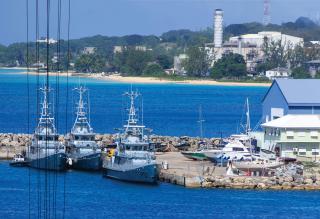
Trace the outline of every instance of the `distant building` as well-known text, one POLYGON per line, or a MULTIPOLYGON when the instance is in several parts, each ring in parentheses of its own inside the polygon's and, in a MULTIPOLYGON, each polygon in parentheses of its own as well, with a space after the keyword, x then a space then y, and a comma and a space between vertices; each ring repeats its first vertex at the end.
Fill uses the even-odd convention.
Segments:
POLYGON ((37 68, 46 68, 46 64, 42 62, 40 62, 32 64, 32 67, 37 68))
POLYGON ((114 46, 113 51, 114 54, 118 53, 122 53, 125 49, 131 48, 138 51, 142 51, 144 52, 148 51, 152 51, 152 49, 142 45, 138 45, 136 46, 114 46))
POLYGON ((278 156, 281 157, 295 158, 299 160, 306 161, 314 161, 320 159, 320 115, 287 115, 272 121, 262 124, 262 127, 264 131, 264 141, 263 148, 268 150, 275 151, 278 156))
POLYGON ((288 114, 320 114, 320 80, 316 79, 275 79, 272 84, 264 98, 262 104, 263 109, 262 112, 262 121, 268 122, 278 118, 280 118, 288 114))
POLYGON ((59 41, 52 39, 53 38, 47 39, 46 37, 42 37, 36 41, 39 43, 47 43, 48 42, 50 44, 55 44, 59 41))
POLYGON ((267 31, 258 32, 257 34, 246 34, 238 36, 230 37, 228 41, 223 42, 223 17, 224 13, 221 9, 217 9, 214 14, 214 38, 213 42, 205 45, 205 49, 209 59, 211 68, 217 60, 221 59, 224 54, 230 53, 239 54, 243 56, 246 62, 248 72, 255 72, 257 63, 262 62, 264 54, 262 49, 264 42, 276 42, 281 41, 282 46, 286 49, 293 48, 298 45, 304 46, 304 40, 303 38, 282 34, 281 32, 267 31))
POLYGON ((319 45, 320 47, 320 41, 311 41, 309 42, 313 45, 319 45))
POLYGON ((256 34, 247 34, 239 36, 232 37, 228 40, 231 42, 236 42, 237 44, 240 39, 244 44, 249 44, 254 45, 257 47, 262 48, 263 45, 265 41, 269 42, 276 42, 280 41, 282 45, 283 46, 287 48, 293 48, 299 45, 302 46, 304 45, 304 39, 302 38, 284 34, 280 33, 282 32, 266 31, 261 31, 263 32, 259 32, 256 34))
POLYGON ((185 75, 186 73, 186 71, 184 67, 183 66, 183 62, 188 58, 187 54, 180 54, 179 56, 175 56, 174 59, 174 74, 179 75, 185 75))
POLYGON ((316 76, 317 72, 320 72, 320 60, 314 60, 306 62, 306 65, 312 78, 314 78, 316 76))
POLYGON ((91 55, 95 53, 97 49, 96 47, 84 47, 83 52, 82 50, 82 54, 91 55))
POLYGON ((266 71, 266 77, 272 80, 274 79, 281 78, 289 78, 291 74, 289 69, 288 68, 279 67, 266 71))

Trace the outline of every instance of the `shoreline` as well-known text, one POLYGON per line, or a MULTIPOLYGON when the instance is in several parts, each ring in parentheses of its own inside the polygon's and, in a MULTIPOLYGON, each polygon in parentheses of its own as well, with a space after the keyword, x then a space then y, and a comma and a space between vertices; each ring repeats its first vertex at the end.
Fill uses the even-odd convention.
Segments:
MULTIPOLYGON (((149 77, 127 76, 123 76, 116 74, 108 75, 104 76, 100 73, 89 74, 85 73, 77 73, 73 71, 68 72, 70 73, 63 72, 59 72, 60 76, 78 77, 96 79, 96 80, 114 82, 124 83, 141 84, 179 84, 192 85, 215 86, 227 86, 250 87, 270 87, 271 83, 247 82, 221 82, 213 80, 207 79, 192 80, 188 79, 186 80, 176 81, 168 79, 153 77, 149 77)), ((34 69, 30 69, 29 74, 31 75, 35 75, 38 73, 34 69)), ((26 68, 1 68, 4 69, 17 69, 26 70, 26 68)), ((50 72, 49 75, 56 76, 58 72, 50 72)), ((27 74, 27 71, 23 71, 22 74, 27 74)), ((44 72, 40 72, 40 75, 44 75, 44 72)))

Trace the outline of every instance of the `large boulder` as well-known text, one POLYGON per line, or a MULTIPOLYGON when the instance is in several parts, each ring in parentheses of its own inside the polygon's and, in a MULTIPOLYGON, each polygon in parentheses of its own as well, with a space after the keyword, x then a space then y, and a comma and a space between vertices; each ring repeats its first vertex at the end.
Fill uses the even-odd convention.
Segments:
POLYGON ((201 177, 186 177, 185 180, 185 186, 189 188, 197 188, 201 187, 203 179, 202 181, 201 177))

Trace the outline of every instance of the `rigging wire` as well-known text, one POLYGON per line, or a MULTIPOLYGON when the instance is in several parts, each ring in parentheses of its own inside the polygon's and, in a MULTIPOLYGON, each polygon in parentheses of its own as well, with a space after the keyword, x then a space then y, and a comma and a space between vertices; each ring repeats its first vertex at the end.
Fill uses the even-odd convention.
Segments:
MULTIPOLYGON (((37 108, 36 125, 38 121, 37 117, 38 117, 40 113, 39 94, 39 85, 40 63, 40 57, 39 52, 40 54, 39 47, 39 0, 36 0, 36 64, 37 71, 36 84, 36 102, 37 108)), ((41 177, 40 172, 38 169, 37 180, 37 202, 38 218, 41 218, 41 214, 42 210, 41 209, 42 205, 41 188, 41 177)), ((39 143, 37 138, 36 140, 37 160, 36 165, 38 166, 40 165, 39 156, 39 143)))
MULTIPOLYGON (((71 14, 71 0, 68 0, 68 15, 67 34, 67 67, 66 72, 67 70, 66 87, 66 92, 65 117, 65 131, 67 134, 68 126, 68 108, 69 90, 69 76, 70 56, 70 32, 71 14)), ((63 185, 63 190, 64 188, 63 195, 63 213, 62 218, 65 218, 66 204, 66 174, 64 174, 63 185)))
MULTIPOLYGON (((46 39, 47 37, 46 44, 46 66, 47 64, 46 73, 46 80, 45 78, 46 89, 47 89, 45 93, 48 103, 50 103, 50 98, 49 91, 50 87, 49 80, 49 53, 50 47, 49 47, 50 27, 50 0, 47 0, 46 3, 46 31, 46 39)), ((50 216, 50 184, 48 170, 48 160, 49 159, 45 159, 45 209, 46 217, 44 218, 49 218, 50 216)), ((47 158, 48 156, 48 142, 49 130, 46 128, 46 132, 45 134, 46 138, 45 145, 45 157, 47 158)), ((47 118, 46 121, 46 127, 49 125, 48 120, 47 118)))
MULTIPOLYGON (((59 130, 59 109, 60 89, 60 74, 61 46, 61 0, 58 0, 57 29, 57 39, 56 58, 57 56, 56 65, 56 91, 55 106, 56 104, 55 110, 56 108, 55 115, 56 129, 59 130)), ((53 197, 52 206, 54 214, 54 218, 58 217, 57 216, 56 201, 57 196, 58 178, 58 170, 55 170, 54 172, 53 191, 53 197)), ((56 148, 55 146, 56 151, 59 150, 59 144, 56 144, 56 148)), ((57 164, 57 159, 55 159, 54 162, 54 166, 58 165, 57 164)))
MULTIPOLYGON (((29 30, 29 0, 26 0, 26 28, 27 26, 26 35, 27 46, 26 51, 26 57, 27 75, 27 134, 30 134, 30 92, 29 73, 29 30)), ((31 177, 30 168, 28 168, 28 218, 30 219, 31 217, 31 177)))

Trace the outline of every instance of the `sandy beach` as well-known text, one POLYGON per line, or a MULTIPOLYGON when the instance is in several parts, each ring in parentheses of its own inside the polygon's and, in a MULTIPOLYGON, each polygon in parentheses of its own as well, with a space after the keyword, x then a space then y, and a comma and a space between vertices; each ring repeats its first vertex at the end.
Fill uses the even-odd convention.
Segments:
MULTIPOLYGON (((269 87, 272 83, 264 83, 232 82, 221 82, 213 80, 208 79, 190 80, 180 80, 174 81, 174 80, 152 77, 142 77, 126 76, 122 76, 118 74, 106 75, 102 75, 101 73, 91 74, 81 73, 77 73, 73 71, 68 72, 70 73, 64 72, 59 73, 60 76, 81 77, 94 78, 92 79, 124 83, 153 84, 180 84, 201 85, 224 86, 250 86, 269 87)), ((30 75, 34 75, 39 74, 32 69, 29 72, 30 75)), ((53 76, 57 76, 57 72, 50 72, 49 74, 53 76)), ((27 74, 27 70, 20 73, 27 74)), ((46 74, 45 72, 41 72, 40 75, 46 74)), ((27 69, 22 69, 25 70, 27 69)))
POLYGON ((212 80, 206 79, 208 80, 187 80, 175 81, 171 80, 152 77, 134 77, 130 76, 126 77, 118 75, 100 76, 102 75, 92 75, 88 77, 94 78, 100 80, 104 80, 117 82, 130 83, 152 84, 169 84, 167 83, 176 84, 181 84, 200 85, 229 86, 259 86, 268 87, 272 84, 270 83, 253 83, 231 82, 220 82, 212 80))

